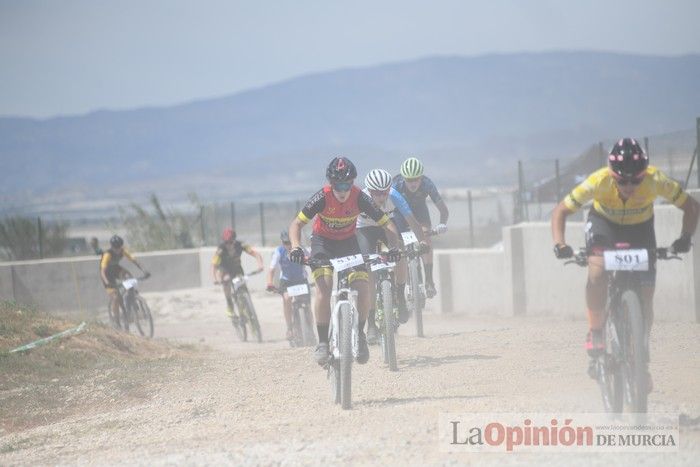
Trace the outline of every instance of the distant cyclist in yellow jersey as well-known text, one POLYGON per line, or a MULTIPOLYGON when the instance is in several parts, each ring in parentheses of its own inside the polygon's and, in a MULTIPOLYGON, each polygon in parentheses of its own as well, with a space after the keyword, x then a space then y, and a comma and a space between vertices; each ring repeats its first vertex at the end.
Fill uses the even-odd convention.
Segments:
MULTIPOLYGON (((671 246, 677 252, 689 251, 698 220, 699 204, 683 190, 679 183, 669 178, 657 168, 649 165, 648 157, 634 138, 625 138, 615 144, 608 157, 608 166, 598 170, 571 191, 553 212, 551 223, 555 254, 559 259, 573 256, 573 250, 565 241, 565 219, 592 199, 593 203, 585 225, 586 245, 589 250, 586 298, 588 317, 590 327, 585 346, 590 356, 595 358, 604 348, 603 328, 605 321, 604 311, 607 299, 607 277, 604 270, 603 250, 615 247, 616 243, 628 243, 632 248, 656 249, 654 226, 653 203, 657 197, 661 196, 683 211, 681 235, 671 246)), ((650 264, 650 270, 643 273, 641 292, 645 322, 649 323, 648 334, 653 322, 653 300, 656 273, 655 264, 650 264)))
POLYGON ((113 315, 119 318, 119 312, 118 287, 117 280, 123 279, 131 274, 119 264, 122 258, 125 258, 138 267, 146 276, 150 275, 131 255, 124 247, 124 241, 119 235, 113 235, 110 240, 110 248, 106 251, 102 253, 100 264, 100 271, 101 279, 108 295, 110 296, 113 315))

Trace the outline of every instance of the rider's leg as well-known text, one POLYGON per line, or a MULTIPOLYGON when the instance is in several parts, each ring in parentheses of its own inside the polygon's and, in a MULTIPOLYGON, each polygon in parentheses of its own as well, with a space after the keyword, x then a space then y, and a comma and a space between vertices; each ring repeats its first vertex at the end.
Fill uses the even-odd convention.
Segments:
POLYGON ((366 271, 357 271, 350 273, 349 278, 350 287, 358 292, 357 304, 359 319, 358 327, 359 331, 358 340, 358 354, 356 358, 357 363, 363 364, 367 362, 369 358, 369 352, 368 345, 364 331, 364 324, 367 318, 371 300, 368 281, 368 275, 366 271))
POLYGON ((287 335, 288 339, 292 330, 292 298, 285 292, 282 297, 283 299, 283 306, 284 316, 287 328, 287 335))
POLYGON ((222 288, 226 299, 227 305, 227 316, 231 319, 234 315, 234 302, 232 296, 232 289, 230 281, 224 281, 222 284, 222 288))
POLYGON ((328 331, 330 319, 330 302, 333 284, 333 271, 329 268, 319 268, 313 271, 312 275, 315 281, 317 292, 314 301, 314 310, 318 333, 319 342, 328 342, 328 331))
MULTIPOLYGON (((433 255, 432 242, 430 236, 426 236, 426 242, 429 247, 429 251, 422 255, 423 262, 425 274, 426 295, 430 298, 434 297, 436 293, 433 276, 433 255)), ((429 231, 430 227, 428 224, 423 226, 425 232, 429 231)))
POLYGON ((586 299, 589 328, 589 338, 586 344, 586 348, 590 354, 594 354, 600 350, 604 345, 602 336, 602 332, 605 322, 605 307, 607 299, 607 287, 608 285, 607 274, 604 269, 604 262, 602 256, 589 256, 588 261, 588 278, 586 286, 586 299))
POLYGON ((121 297, 116 288, 109 287, 105 289, 109 297, 112 315, 116 318, 117 323, 120 323, 120 318, 121 320, 119 309, 119 305, 121 297))

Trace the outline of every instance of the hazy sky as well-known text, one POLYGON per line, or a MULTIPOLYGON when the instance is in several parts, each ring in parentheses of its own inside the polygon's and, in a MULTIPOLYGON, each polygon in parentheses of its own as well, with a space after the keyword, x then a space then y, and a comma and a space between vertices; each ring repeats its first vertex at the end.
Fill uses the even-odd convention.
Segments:
POLYGON ((432 55, 476 55, 508 52, 562 50, 597 50, 666 55, 700 53, 700 1, 696 0, 490 0, 478 1, 456 0, 372 0, 194 1, 0 0, 0 115, 46 116, 81 113, 103 108, 120 109, 152 105, 166 105, 228 94, 312 72, 406 60, 432 55))

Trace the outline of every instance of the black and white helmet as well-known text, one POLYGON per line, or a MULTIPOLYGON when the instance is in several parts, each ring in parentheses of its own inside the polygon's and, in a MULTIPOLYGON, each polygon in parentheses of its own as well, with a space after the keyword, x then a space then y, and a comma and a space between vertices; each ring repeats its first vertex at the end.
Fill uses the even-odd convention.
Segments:
POLYGON ((367 189, 372 190, 379 191, 383 191, 388 190, 391 186, 392 182, 392 178, 391 174, 387 171, 382 169, 372 169, 366 176, 364 182, 367 189))

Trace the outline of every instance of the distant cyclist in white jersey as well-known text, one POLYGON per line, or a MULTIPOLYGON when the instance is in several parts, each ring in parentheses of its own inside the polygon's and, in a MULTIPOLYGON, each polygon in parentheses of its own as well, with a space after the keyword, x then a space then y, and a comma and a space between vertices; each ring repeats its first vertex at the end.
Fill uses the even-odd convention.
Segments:
MULTIPOLYGON (((377 206, 392 219, 396 210, 402 215, 421 242, 425 240, 423 229, 413 214, 406 200, 397 190, 392 187, 392 176, 388 171, 381 169, 374 169, 369 172, 364 180, 365 186, 363 191, 369 195, 377 206)), ((362 214, 357 218, 356 231, 357 239, 363 254, 375 253, 379 242, 389 247, 383 228, 366 215, 362 214)), ((404 323, 408 320, 408 313, 404 292, 407 274, 407 266, 404 258, 396 266, 396 288, 397 304, 399 311, 399 322, 404 323)), ((368 344, 377 343, 379 334, 375 322, 374 300, 372 300, 372 307, 369 312, 367 336, 368 344)), ((370 292, 374 297, 376 293, 376 278, 374 273, 370 273, 370 292)))

